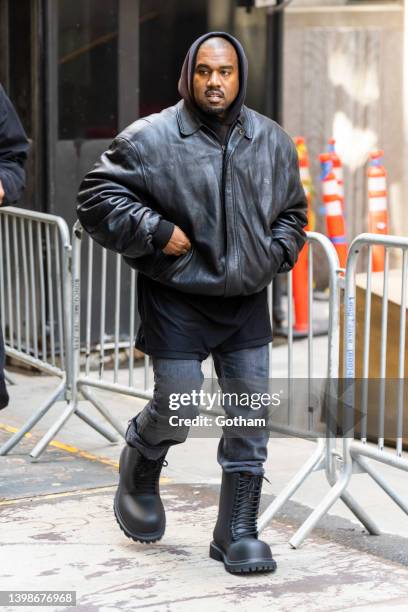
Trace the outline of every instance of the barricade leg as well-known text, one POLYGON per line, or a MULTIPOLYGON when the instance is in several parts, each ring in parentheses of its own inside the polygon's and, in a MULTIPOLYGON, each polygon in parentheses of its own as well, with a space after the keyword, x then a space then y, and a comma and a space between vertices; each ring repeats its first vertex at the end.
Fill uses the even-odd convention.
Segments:
POLYGON ((309 534, 314 528, 322 517, 326 514, 331 507, 340 497, 348 485, 352 474, 352 466, 349 462, 344 468, 339 478, 336 483, 325 497, 296 532, 289 542, 293 548, 299 548, 309 534))
POLYGON ((125 434, 126 430, 120 421, 114 417, 92 393, 89 389, 82 385, 81 384, 80 389, 82 394, 85 399, 93 404, 95 407, 122 437, 125 438, 125 434))
POLYGON ((325 454, 325 445, 323 439, 318 439, 317 443, 317 447, 315 451, 303 467, 294 477, 261 515, 258 520, 258 532, 260 533, 272 519, 281 508, 293 495, 306 479, 319 465, 324 460, 325 454))
POLYGON ((381 535, 381 531, 376 524, 369 516, 348 491, 344 491, 340 497, 343 502, 356 517, 363 525, 371 535, 381 535))
POLYGON ((355 456, 354 459, 363 470, 368 473, 371 477, 384 491, 408 516, 408 504, 400 496, 387 482, 370 464, 366 459, 360 456, 355 456))
POLYGON ((328 511, 338 499, 342 500, 364 526, 371 535, 380 535, 381 531, 372 519, 368 515, 365 511, 354 499, 346 489, 351 479, 353 468, 353 461, 350 452, 350 443, 344 445, 343 452, 343 457, 344 461, 343 468, 338 479, 329 492, 292 537, 289 543, 294 548, 299 548, 302 544, 307 536, 312 531, 319 521, 328 511))
POLYGON ((38 459, 49 443, 68 420, 73 413, 75 412, 76 408, 76 402, 70 402, 60 417, 44 435, 31 452, 30 456, 35 459, 38 459))
MULTIPOLYGON (((258 520, 258 532, 260 533, 273 518, 285 503, 292 497, 299 487, 303 484, 311 472, 316 471, 326 463, 326 450, 324 440, 318 439, 318 447, 303 467, 261 515, 258 520)), ((339 497, 349 509, 364 526, 371 535, 380 535, 381 531, 364 510, 348 491, 344 491, 336 497, 332 503, 339 497)), ((299 547, 310 531, 327 511, 326 509, 322 514, 318 516, 315 522, 296 547, 299 547)), ((337 484, 337 479, 331 475, 328 479, 330 485, 333 487, 337 484)), ((298 531, 298 533, 306 523, 305 522, 298 531)))
MULTIPOLYGON (((378 527, 370 518, 367 514, 354 498, 348 491, 344 491, 340 497, 343 502, 356 517, 364 526, 371 535, 380 535, 380 531, 378 527)), ((326 479, 332 488, 338 480, 337 472, 333 460, 335 455, 339 456, 334 447, 333 440, 328 440, 327 449, 332 454, 331 461, 330 458, 326 458, 326 479)))
POLYGON ((5 444, 0 447, 0 455, 6 455, 13 447, 17 445, 27 432, 29 432, 36 424, 48 411, 54 403, 60 399, 64 392, 66 384, 64 379, 54 392, 42 406, 38 409, 36 413, 29 418, 20 430, 13 435, 5 444))
MULTIPOLYGON (((117 438, 103 426, 97 423, 78 408, 76 396, 75 396, 61 416, 45 434, 30 453, 30 457, 37 459, 42 453, 52 439, 74 413, 111 442, 117 442, 117 438)), ((106 411, 98 401, 99 407, 106 411)))
POLYGON ((75 409, 75 414, 109 441, 112 442, 117 442, 118 440, 116 436, 112 434, 109 430, 104 427, 103 425, 99 424, 90 417, 85 413, 78 407, 75 409))

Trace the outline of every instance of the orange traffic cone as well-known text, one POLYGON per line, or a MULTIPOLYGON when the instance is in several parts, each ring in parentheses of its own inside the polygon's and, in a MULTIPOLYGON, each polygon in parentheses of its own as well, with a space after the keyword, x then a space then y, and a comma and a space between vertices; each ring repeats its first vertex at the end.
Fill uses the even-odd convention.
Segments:
POLYGON ((341 160, 338 155, 335 149, 335 138, 330 138, 328 145, 328 151, 330 152, 333 165, 333 171, 336 177, 338 185, 338 190, 342 207, 343 216, 345 214, 344 191, 344 183, 343 166, 341 160))
POLYGON ((305 141, 304 137, 296 137, 294 140, 297 148, 299 160, 299 166, 301 181, 307 197, 308 205, 307 215, 308 217, 308 223, 307 230, 312 231, 315 229, 315 215, 311 205, 312 199, 312 180, 310 170, 310 165, 307 147, 305 141))
POLYGON ((340 265, 343 269, 346 265, 347 253, 347 247, 345 231, 345 222, 342 209, 337 180, 333 170, 333 162, 331 158, 331 153, 327 152, 319 156, 322 168, 322 172, 321 176, 323 199, 326 215, 326 223, 328 236, 334 245, 338 255, 340 265))
MULTIPOLYGON (((303 334, 307 333, 309 324, 308 301, 308 246, 306 243, 299 254, 298 259, 292 271, 293 287, 293 294, 295 314, 295 323, 293 328, 296 334, 303 334)), ((307 216, 309 221, 304 231, 311 231, 314 227, 314 217, 311 205, 311 176, 309 168, 309 159, 307 149, 304 138, 298 136, 295 140, 298 153, 300 175, 307 199, 308 205, 307 216)))
MULTIPOLYGON (((386 180, 386 169, 381 165, 381 160, 384 155, 384 151, 378 150, 370 153, 371 162, 367 172, 368 180, 368 226, 369 232, 383 234, 388 233, 387 195, 386 180)), ((385 251, 383 246, 372 246, 372 267, 373 271, 384 271, 384 265, 385 251)))

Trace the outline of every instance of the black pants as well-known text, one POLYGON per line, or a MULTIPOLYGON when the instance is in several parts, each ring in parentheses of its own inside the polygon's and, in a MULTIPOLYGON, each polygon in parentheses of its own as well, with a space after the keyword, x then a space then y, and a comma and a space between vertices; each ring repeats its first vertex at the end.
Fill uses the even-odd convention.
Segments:
POLYGON ((4 342, 2 330, 0 325, 0 409, 4 408, 8 405, 9 401, 9 396, 7 391, 4 377, 5 355, 4 342))

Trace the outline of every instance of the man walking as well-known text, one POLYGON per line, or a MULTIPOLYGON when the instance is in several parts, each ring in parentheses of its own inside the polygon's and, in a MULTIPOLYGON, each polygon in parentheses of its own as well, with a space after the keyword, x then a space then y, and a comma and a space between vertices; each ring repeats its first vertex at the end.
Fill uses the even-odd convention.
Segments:
MULTIPOLYGON (((120 460, 120 483, 113 502, 116 519, 126 535, 140 542, 154 542, 164 535, 166 516, 159 492, 159 478, 169 447, 187 439, 188 425, 171 426, 170 393, 191 393, 200 389, 204 379, 200 364, 211 352, 222 392, 234 391, 238 379, 241 392, 262 392, 268 389, 268 344, 272 338, 266 287, 277 274, 291 270, 305 241, 306 200, 300 179, 297 154, 293 141, 277 123, 244 106, 247 81, 247 59, 239 41, 225 32, 212 32, 197 38, 186 55, 179 82, 180 102, 160 112, 138 120, 120 133, 80 185, 77 214, 85 230, 101 245, 123 255, 126 262, 138 271, 138 305, 141 321, 135 345, 153 357, 154 397, 129 423, 120 460)), ((229 435, 225 428, 219 444, 217 459, 223 471, 218 516, 210 546, 210 557, 223 562, 226 570, 234 573, 272 571, 277 568, 268 544, 257 538, 257 516, 267 454, 268 427, 258 428, 254 435, 247 435, 244 427, 229 435)), ((196 415, 197 409, 193 402, 178 407, 178 420, 196 415)), ((229 416, 249 415, 250 409, 234 404, 224 408, 229 416)))
MULTIPOLYGON (((24 163, 27 157, 29 145, 24 129, 10 100, 0 83, 0 207, 18 201, 25 186, 25 178, 24 163)), ((3 335, 0 320, 0 409, 5 408, 10 401, 6 387, 4 375, 5 355, 3 335)))

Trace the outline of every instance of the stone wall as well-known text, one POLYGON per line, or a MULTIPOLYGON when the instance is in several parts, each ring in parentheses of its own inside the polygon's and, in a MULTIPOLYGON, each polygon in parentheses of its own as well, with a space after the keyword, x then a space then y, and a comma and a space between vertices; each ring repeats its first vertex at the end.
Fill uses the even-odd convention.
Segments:
MULTIPOLYGON (((310 0, 297 0, 285 12, 284 72, 284 126, 291 135, 302 135, 307 139, 317 197, 320 201, 319 166, 318 154, 326 149, 327 139, 335 136, 339 154, 343 160, 345 173, 345 198, 347 214, 347 232, 349 240, 367 229, 367 200, 366 175, 368 152, 374 148, 382 148, 385 152, 384 162, 388 175, 390 233, 401 234, 408 233, 408 216, 404 211, 402 74, 403 58, 403 7, 398 3, 337 6, 332 2, 327 6, 310 6, 310 0)), ((324 229, 324 217, 318 217, 318 229, 324 229)))

